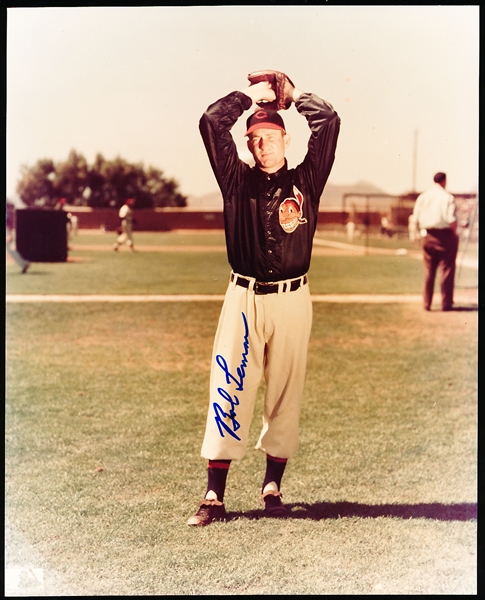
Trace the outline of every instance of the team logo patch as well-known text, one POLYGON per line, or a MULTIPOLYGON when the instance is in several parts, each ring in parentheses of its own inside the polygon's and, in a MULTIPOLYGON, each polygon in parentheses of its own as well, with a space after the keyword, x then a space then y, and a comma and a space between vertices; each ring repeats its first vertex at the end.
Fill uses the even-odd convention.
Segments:
POLYGON ((254 120, 258 119, 259 120, 266 119, 268 116, 268 112, 267 114, 266 110, 258 110, 258 111, 254 113, 253 118, 254 120))
POLYGON ((287 198, 279 205, 279 221, 281 226, 286 233, 292 233, 297 229, 298 225, 307 223, 307 219, 303 217, 303 206, 304 198, 301 192, 294 185, 293 188, 294 197, 287 198))

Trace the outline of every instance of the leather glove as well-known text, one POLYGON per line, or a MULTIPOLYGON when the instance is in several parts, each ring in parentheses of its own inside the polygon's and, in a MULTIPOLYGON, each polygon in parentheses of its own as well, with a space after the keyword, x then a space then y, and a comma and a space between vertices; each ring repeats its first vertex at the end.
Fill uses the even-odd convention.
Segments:
POLYGON ((295 87, 293 83, 286 74, 278 71, 270 70, 256 71, 248 75, 248 79, 251 85, 256 84, 262 81, 267 81, 271 86, 277 98, 271 102, 265 101, 257 102, 258 106, 274 110, 287 110, 293 101, 293 91, 295 87))

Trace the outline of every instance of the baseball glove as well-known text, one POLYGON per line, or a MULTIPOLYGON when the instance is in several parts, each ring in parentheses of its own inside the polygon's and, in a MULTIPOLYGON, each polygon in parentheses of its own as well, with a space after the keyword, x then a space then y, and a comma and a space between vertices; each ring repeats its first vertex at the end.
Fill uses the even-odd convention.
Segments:
POLYGON ((261 107, 268 108, 274 110, 287 110, 290 106, 293 100, 293 96, 294 84, 285 73, 272 70, 256 71, 248 75, 248 79, 251 85, 264 81, 269 82, 276 96, 275 100, 271 102, 263 101, 256 103, 261 107))

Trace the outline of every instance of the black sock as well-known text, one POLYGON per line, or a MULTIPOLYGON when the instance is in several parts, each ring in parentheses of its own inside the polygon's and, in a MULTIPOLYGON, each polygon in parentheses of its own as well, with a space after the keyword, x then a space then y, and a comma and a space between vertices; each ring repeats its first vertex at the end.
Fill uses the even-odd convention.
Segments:
POLYGON ((215 492, 219 501, 223 502, 228 472, 231 462, 231 460, 208 460, 208 480, 207 493, 210 489, 215 492))
POLYGON ((277 484, 279 490, 281 485, 281 481, 285 470, 288 459, 274 457, 266 454, 266 470, 265 477, 263 482, 262 491, 268 483, 273 482, 277 484))

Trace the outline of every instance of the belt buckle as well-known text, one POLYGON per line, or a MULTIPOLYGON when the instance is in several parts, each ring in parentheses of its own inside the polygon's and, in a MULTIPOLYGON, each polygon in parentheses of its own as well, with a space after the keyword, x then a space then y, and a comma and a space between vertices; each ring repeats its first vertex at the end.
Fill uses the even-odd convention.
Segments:
POLYGON ((274 285, 274 284, 267 282, 260 282, 256 281, 253 288, 255 293, 256 294, 260 295, 264 295, 268 293, 266 289, 264 289, 268 287, 274 285))

